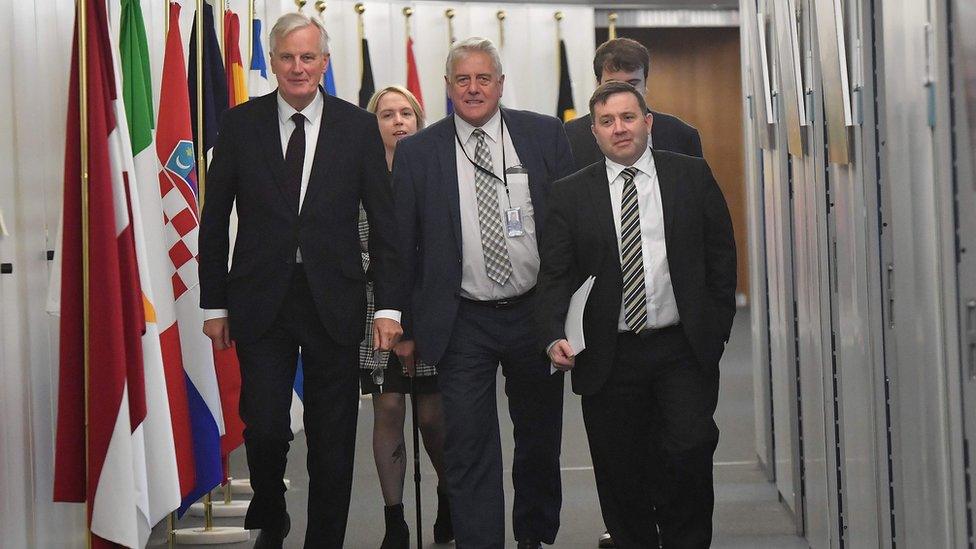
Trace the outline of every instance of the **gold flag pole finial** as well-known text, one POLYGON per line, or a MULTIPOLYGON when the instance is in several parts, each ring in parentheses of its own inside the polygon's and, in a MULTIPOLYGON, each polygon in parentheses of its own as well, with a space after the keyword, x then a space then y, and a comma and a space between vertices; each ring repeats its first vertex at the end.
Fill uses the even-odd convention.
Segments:
POLYGON ((297 8, 297 11, 300 12, 302 11, 307 2, 306 0, 294 0, 294 2, 297 8))
POLYGON ((323 16, 323 14, 327 7, 327 3, 323 0, 317 0, 315 4, 315 8, 319 14, 320 20, 323 16))
POLYGON ((449 8, 445 10, 445 17, 447 18, 448 30, 449 45, 453 44, 454 40, 453 22, 456 12, 454 8, 449 8))
POLYGON ((410 18, 413 14, 413 8, 409 7, 405 7, 401 10, 405 18, 405 29, 407 41, 411 38, 410 18))
POLYGON ((556 22, 557 42, 561 39, 561 21, 563 20, 564 16, 563 12, 557 10, 554 14, 554 18, 556 22))
POLYGON ((617 38, 616 31, 616 24, 618 19, 618 15, 615 11, 608 14, 608 38, 612 40, 617 38))
POLYGON ((504 21, 507 15, 504 10, 498 10, 496 13, 496 17, 498 21, 499 27, 499 46, 504 47, 505 40, 504 29, 504 21))

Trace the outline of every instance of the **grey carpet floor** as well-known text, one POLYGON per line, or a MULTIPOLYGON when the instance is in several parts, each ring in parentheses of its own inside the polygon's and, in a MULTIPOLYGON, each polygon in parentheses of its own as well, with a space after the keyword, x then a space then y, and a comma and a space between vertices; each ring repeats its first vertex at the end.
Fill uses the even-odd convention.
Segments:
MULTIPOLYGON (((732 337, 721 365, 722 381, 716 420, 721 431, 720 442, 715 457, 716 506, 714 516, 714 548, 799 549, 809 545, 796 535, 793 516, 780 501, 776 490, 756 464, 749 309, 740 309, 735 322, 732 337)), ((563 503, 560 532, 554 547, 593 549, 603 528, 578 398, 571 392, 567 381, 564 409, 564 430, 562 456, 563 503)), ((383 534, 383 516, 382 501, 372 459, 370 436, 373 417, 371 400, 361 399, 355 474, 345 547, 353 549, 374 549, 379 547, 383 534)), ((286 548, 301 548, 307 518, 304 512, 308 496, 304 437, 299 433, 290 450, 287 474, 292 486, 286 496, 292 519, 292 531, 286 540, 286 548)), ((436 476, 423 452, 421 492, 425 547, 442 547, 432 544, 432 521, 436 511, 436 476)), ((499 413, 506 468, 511 464, 512 438, 501 377, 499 373, 499 413)), ((414 493, 411 468, 408 475, 404 498, 409 524, 414 528, 414 493)), ((246 477, 246 465, 242 449, 232 454, 232 471, 236 476, 246 477)), ((156 548, 166 546, 165 525, 155 528, 149 545, 156 548)), ((176 526, 187 528, 202 526, 202 519, 187 515, 176 526)), ((241 526, 244 519, 216 519, 217 526, 241 526)), ((510 475, 506 475, 506 498, 510 507, 512 491, 510 475)), ((252 546, 252 541, 231 545, 219 545, 214 547, 244 548, 252 546)), ((412 454, 408 420, 408 456, 412 454)), ((510 540, 512 524, 507 524, 510 540)))

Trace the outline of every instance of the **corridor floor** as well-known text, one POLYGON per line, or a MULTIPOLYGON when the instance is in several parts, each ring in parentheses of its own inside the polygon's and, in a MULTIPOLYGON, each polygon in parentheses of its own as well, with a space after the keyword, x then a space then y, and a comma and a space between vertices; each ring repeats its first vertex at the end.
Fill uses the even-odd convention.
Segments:
MULTIPOLYGON (((715 458, 716 506, 714 516, 714 548, 798 549, 807 547, 806 541, 796 535, 792 514, 779 500, 776 490, 756 464, 755 435, 749 311, 741 308, 736 317, 732 337, 722 362, 720 398, 716 418, 721 434, 715 458)), ((564 409, 564 430, 562 456, 563 505, 560 531, 554 547, 593 549, 603 528, 578 397, 572 394, 567 379, 564 409)), ((383 507, 371 451, 372 402, 363 398, 360 409, 354 484, 345 546, 351 549, 374 549, 379 547, 383 534, 383 507)), ((291 485, 287 497, 293 529, 286 540, 286 547, 300 549, 307 520, 304 510, 307 502, 307 481, 304 438, 300 432, 292 446, 287 472, 291 485)), ((429 462, 422 452, 422 490, 425 547, 441 547, 432 543, 432 523, 436 510, 436 478, 429 462)), ((510 471, 512 435, 502 383, 498 383, 499 414, 506 467, 506 502, 510 509, 512 494, 510 471)), ((413 531, 415 516, 412 462, 408 468, 404 499, 408 523, 413 531)), ((246 466, 241 448, 232 454, 232 471, 239 477, 246 477, 246 466)), ((149 547, 165 547, 165 533, 162 525, 154 531, 149 547)), ((201 525, 202 519, 186 516, 177 526, 186 528, 201 525)), ((217 526, 241 526, 244 519, 215 519, 217 526)), ((243 548, 252 546, 252 542, 210 547, 243 548)), ((408 456, 412 456, 412 443, 408 418, 407 427, 408 456)), ((510 538, 512 524, 507 524, 510 538)))

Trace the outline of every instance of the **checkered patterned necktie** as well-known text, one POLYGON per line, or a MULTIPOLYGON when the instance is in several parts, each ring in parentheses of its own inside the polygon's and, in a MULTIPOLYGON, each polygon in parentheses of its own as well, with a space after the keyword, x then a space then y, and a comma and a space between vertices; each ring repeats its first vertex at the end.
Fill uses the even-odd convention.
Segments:
POLYGON ((639 332, 647 326, 647 312, 644 270, 641 241, 640 220, 636 187, 634 180, 638 170, 632 166, 623 170, 623 187, 621 203, 621 261, 623 280, 623 300, 626 325, 635 332, 639 332))
MULTIPOLYGON (((478 216, 481 233, 481 241, 488 278, 503 286, 512 274, 512 267, 504 237, 498 203, 496 184, 491 176, 481 170, 475 169, 475 178, 478 216)), ((492 164, 491 155, 485 140, 486 133, 479 128, 472 133, 477 139, 475 151, 475 162, 485 170, 492 173, 492 164)))

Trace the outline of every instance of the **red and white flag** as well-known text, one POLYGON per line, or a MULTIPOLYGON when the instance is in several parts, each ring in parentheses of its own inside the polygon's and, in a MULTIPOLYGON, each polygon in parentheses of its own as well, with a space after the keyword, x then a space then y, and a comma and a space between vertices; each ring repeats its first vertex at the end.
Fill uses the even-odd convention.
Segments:
POLYGON ((86 2, 87 52, 78 52, 76 39, 72 58, 66 141, 60 300, 60 368, 54 492, 55 501, 86 502, 93 547, 140 546, 140 511, 146 505, 145 474, 134 467, 140 450, 133 441, 146 416, 142 337, 146 323, 125 161, 128 142, 118 114, 121 104, 104 3, 86 2), (88 181, 88 262, 87 277, 90 293, 87 316, 83 298, 84 281, 79 100, 79 53, 87 58, 88 181), (87 380, 85 372, 87 334, 87 380))

